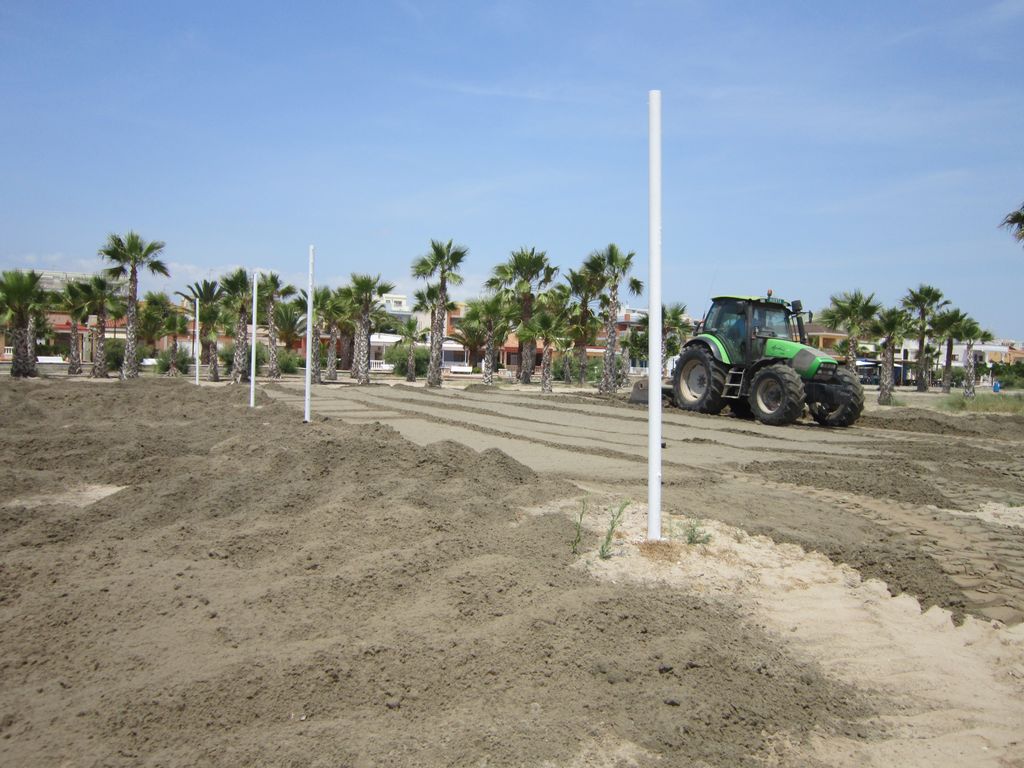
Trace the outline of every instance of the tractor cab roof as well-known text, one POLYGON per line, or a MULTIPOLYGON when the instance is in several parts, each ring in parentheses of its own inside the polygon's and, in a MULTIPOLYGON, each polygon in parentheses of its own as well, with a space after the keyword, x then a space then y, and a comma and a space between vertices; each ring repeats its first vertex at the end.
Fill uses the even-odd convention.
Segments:
POLYGON ((712 298, 713 303, 722 300, 739 300, 759 303, 780 305, 789 309, 790 304, 786 300, 774 297, 745 296, 743 295, 720 295, 712 298))

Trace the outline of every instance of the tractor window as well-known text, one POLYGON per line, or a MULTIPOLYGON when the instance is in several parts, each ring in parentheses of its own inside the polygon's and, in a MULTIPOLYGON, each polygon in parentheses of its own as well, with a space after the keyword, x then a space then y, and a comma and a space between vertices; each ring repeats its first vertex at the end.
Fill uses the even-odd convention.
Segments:
POLYGON ((781 307, 772 307, 756 306, 753 313, 755 333, 789 339, 793 337, 786 311, 781 307))
POLYGON ((709 311, 705 324, 706 330, 725 334, 740 330, 737 326, 745 322, 745 302, 731 299, 724 299, 715 303, 709 311))

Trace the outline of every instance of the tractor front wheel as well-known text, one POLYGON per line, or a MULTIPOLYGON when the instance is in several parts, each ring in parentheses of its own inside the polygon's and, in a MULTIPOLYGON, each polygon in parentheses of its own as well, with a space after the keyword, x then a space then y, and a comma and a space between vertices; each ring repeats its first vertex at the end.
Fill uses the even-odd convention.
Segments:
POLYGON ((675 367, 673 378, 673 391, 675 403, 680 409, 710 414, 718 414, 724 406, 722 395, 724 390, 725 374, 708 350, 701 344, 684 349, 675 367))
POLYGON ((862 413, 864 406, 864 399, 863 388, 855 375, 848 368, 838 368, 834 376, 834 385, 837 405, 833 407, 823 403, 812 403, 809 407, 810 414, 815 421, 823 426, 836 427, 847 427, 856 422, 862 413))
POLYGON ((803 382, 795 370, 785 365, 773 364, 760 369, 755 375, 751 384, 749 403, 754 417, 759 421, 769 425, 778 426, 792 424, 802 415, 806 397, 803 382))

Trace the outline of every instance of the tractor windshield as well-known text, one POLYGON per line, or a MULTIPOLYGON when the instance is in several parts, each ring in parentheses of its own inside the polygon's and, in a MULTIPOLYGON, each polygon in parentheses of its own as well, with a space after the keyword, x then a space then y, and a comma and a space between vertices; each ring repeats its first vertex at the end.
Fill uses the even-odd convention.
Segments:
POLYGON ((786 309, 780 305, 755 305, 753 312, 753 325, 756 333, 781 338, 791 339, 793 335, 786 309))

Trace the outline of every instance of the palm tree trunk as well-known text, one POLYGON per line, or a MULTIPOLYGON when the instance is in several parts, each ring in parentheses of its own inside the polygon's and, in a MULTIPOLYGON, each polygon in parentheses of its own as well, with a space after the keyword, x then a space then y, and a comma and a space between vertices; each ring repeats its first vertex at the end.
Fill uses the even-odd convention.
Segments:
POLYGON ((318 319, 314 324, 312 333, 311 376, 312 382, 318 384, 322 384, 320 352, 321 354, 321 341, 322 327, 318 319))
POLYGON ((327 375, 326 377, 328 381, 337 381, 337 356, 338 328, 337 323, 331 322, 329 330, 329 337, 327 353, 327 375))
POLYGON ((609 294, 608 317, 606 324, 606 344, 603 361, 603 372, 599 391, 605 394, 612 394, 617 388, 616 354, 617 340, 617 327, 616 323, 618 311, 618 285, 613 283, 610 287, 609 294))
POLYGON ((571 357, 567 349, 562 353, 563 371, 563 382, 569 386, 572 382, 571 357))
POLYGON ((544 342, 542 350, 541 383, 541 391, 545 393, 552 393, 552 348, 550 343, 544 342))
POLYGON ((35 358, 30 352, 28 343, 29 329, 14 327, 12 331, 12 338, 14 355, 10 373, 11 377, 35 377, 37 373, 35 358))
POLYGON ((407 354, 407 363, 406 382, 416 382, 415 340, 409 339, 409 348, 407 354))
POLYGON ((440 387, 442 382, 442 350, 447 300, 445 279, 442 277, 439 287, 437 304, 432 313, 430 348, 430 358, 426 383, 428 387, 440 387))
POLYGON ((367 386, 370 382, 370 342, 371 326, 369 314, 360 317, 358 332, 362 346, 362 354, 360 360, 360 371, 359 384, 367 386))
POLYGON ((483 379, 482 380, 484 385, 493 385, 493 364, 495 348, 494 339, 494 333, 492 328, 488 328, 485 337, 485 353, 482 366, 483 379))
POLYGON ((33 373, 27 375, 36 376, 37 357, 36 348, 36 332, 35 317, 30 315, 27 324, 25 342, 27 346, 26 358, 29 362, 33 373))
POLYGON ((883 364, 880 373, 880 385, 878 399, 879 405, 891 405, 893 397, 894 377, 893 371, 894 367, 894 353, 892 340, 889 340, 883 352, 883 364))
POLYGON ((580 387, 585 386, 586 380, 587 356, 587 346, 585 341, 583 342, 577 342, 576 351, 576 355, 578 367, 577 379, 580 387))
POLYGON ((94 353, 92 367, 90 375, 93 378, 107 378, 108 376, 105 354, 105 339, 106 317, 105 311, 96 314, 96 326, 94 330, 94 353))
POLYGON ((179 375, 179 371, 177 367, 178 343, 178 338, 177 334, 172 334, 172 340, 169 352, 169 366, 166 376, 175 377, 179 375))
POLYGON ((204 342, 204 349, 208 367, 208 380, 214 382, 219 382, 219 357, 215 340, 204 342))
POLYGON ((351 372, 353 364, 353 352, 354 340, 352 336, 346 333, 340 334, 340 348, 338 364, 340 369, 347 370, 351 372))
POLYGON ((952 377, 953 338, 949 337, 947 340, 946 354, 942 382, 942 392, 948 395, 951 391, 952 377))
POLYGON ((963 394, 965 399, 975 399, 975 363, 973 353, 973 348, 974 342, 971 341, 967 343, 963 359, 964 375, 963 394))
POLYGON ((137 299, 138 285, 137 268, 132 264, 129 274, 129 294, 127 302, 125 351, 121 374, 121 378, 126 379, 137 378, 139 373, 137 356, 136 352, 137 346, 137 299))
MULTIPOLYGON (((918 353, 916 367, 916 391, 921 392, 927 391, 928 388, 926 363, 924 355, 926 334, 922 333, 919 337, 918 353)), ((924 321, 924 316, 922 312, 922 324, 924 321)))
POLYGON ((267 318, 268 338, 268 378, 272 380, 280 380, 281 374, 278 358, 278 350, 277 346, 278 340, 276 321, 274 316, 276 305, 275 298, 271 297, 267 304, 268 308, 267 318))
POLYGON ((205 323, 200 323, 200 343, 201 355, 200 360, 202 365, 208 365, 210 362, 210 344, 206 340, 209 336, 209 326, 205 323))
POLYGON ((248 321, 247 312, 241 308, 236 324, 234 338, 234 352, 232 366, 232 383, 248 382, 249 378, 248 361, 249 354, 247 325, 248 321))
POLYGON ((855 376, 857 373, 857 369, 856 365, 857 359, 857 352, 859 348, 859 339, 856 333, 851 332, 848 337, 849 351, 847 366, 855 376))
MULTIPOLYGON (((520 369, 518 378, 522 384, 530 384, 536 363, 536 340, 519 340, 520 369)), ((532 319, 534 299, 532 294, 523 299, 521 310, 521 322, 524 326, 532 319)))
POLYGON ((80 338, 78 324, 75 320, 71 320, 70 327, 70 335, 68 375, 80 375, 82 371, 81 361, 80 338))

